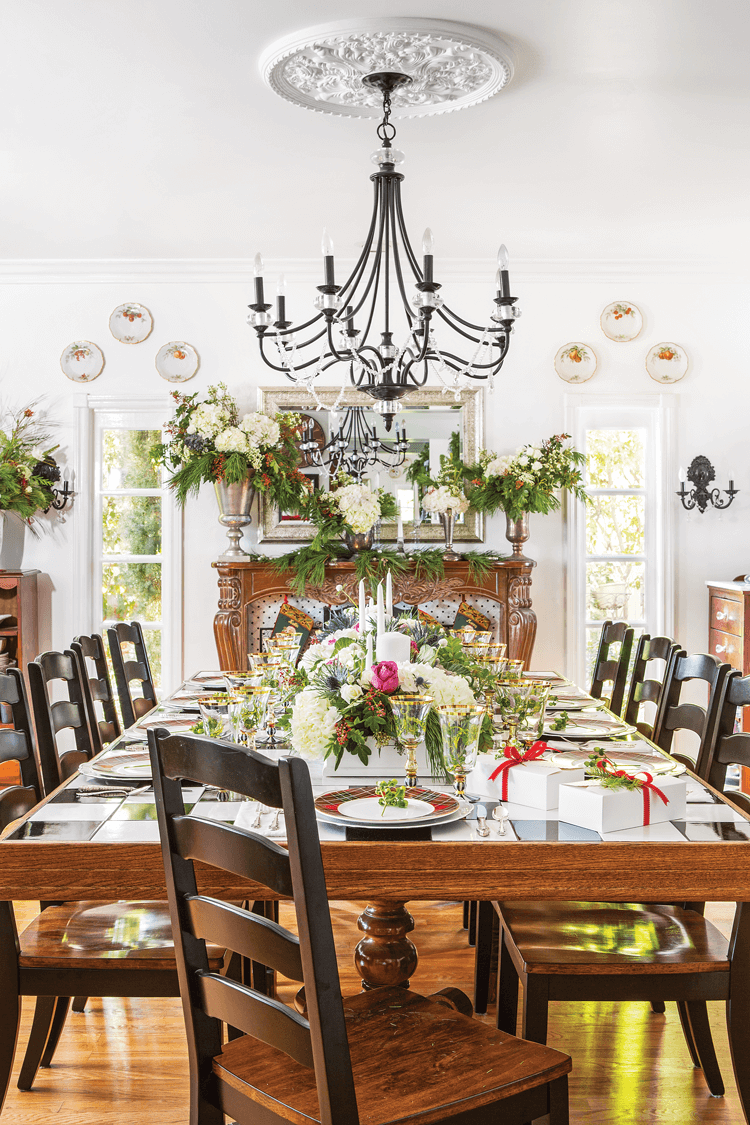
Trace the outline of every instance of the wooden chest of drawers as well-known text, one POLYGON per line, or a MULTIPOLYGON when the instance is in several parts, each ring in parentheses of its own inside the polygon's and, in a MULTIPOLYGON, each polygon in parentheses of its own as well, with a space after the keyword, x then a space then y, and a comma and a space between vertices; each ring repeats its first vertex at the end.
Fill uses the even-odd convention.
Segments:
MULTIPOLYGON (((750 584, 740 579, 732 581, 707 581, 709 593, 709 653, 730 664, 744 675, 750 674, 750 584)), ((741 768, 741 790, 750 794, 750 770, 741 768)), ((743 719, 743 730, 750 731, 750 715, 744 714, 743 719)))

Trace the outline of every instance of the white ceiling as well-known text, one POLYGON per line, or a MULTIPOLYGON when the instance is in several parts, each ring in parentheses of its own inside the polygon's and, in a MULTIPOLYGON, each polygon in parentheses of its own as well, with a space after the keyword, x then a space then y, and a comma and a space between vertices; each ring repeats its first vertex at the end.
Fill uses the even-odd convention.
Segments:
POLYGON ((373 122, 329 117, 295 108, 268 91, 259 77, 257 57, 273 39, 314 23, 374 14, 458 18, 497 30, 515 47, 516 77, 498 96, 472 110, 399 123, 398 145, 406 151, 404 198, 407 221, 415 237, 429 224, 435 232, 437 257, 488 258, 501 240, 520 259, 702 259, 747 265, 750 237, 747 196, 749 157, 750 4, 743 0, 493 0, 412 0, 412 4, 327 0, 325 6, 288 0, 5 0, 0 7, 0 258, 249 258, 260 247, 268 258, 313 258, 319 254, 320 229, 327 224, 340 255, 351 256, 362 239, 370 205, 369 156, 376 146, 373 122))

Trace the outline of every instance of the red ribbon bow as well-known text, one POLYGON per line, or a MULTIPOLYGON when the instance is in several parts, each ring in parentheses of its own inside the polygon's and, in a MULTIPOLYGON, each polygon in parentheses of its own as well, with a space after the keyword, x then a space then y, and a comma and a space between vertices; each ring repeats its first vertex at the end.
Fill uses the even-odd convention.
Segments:
POLYGON ((501 762, 489 776, 489 780, 493 782, 502 773, 501 788, 501 801, 508 801, 508 786, 509 770, 514 766, 539 759, 546 750, 550 749, 546 743, 538 740, 521 753, 515 744, 507 743, 504 749, 505 760, 501 762))
POLYGON ((643 770, 644 778, 629 774, 625 771, 607 767, 613 764, 606 758, 599 761, 600 768, 611 777, 622 778, 634 782, 642 792, 643 800, 643 827, 651 824, 651 793, 656 794, 666 806, 669 802, 668 797, 657 787, 653 783, 653 775, 643 770))

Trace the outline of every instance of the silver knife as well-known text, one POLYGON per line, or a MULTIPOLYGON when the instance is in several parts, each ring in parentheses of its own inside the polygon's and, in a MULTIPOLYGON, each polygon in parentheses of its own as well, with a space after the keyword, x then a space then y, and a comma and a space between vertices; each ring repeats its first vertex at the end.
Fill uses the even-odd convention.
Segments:
POLYGON ((487 837, 491 834, 486 822, 487 811, 486 807, 482 804, 477 804, 476 808, 477 834, 481 837, 487 837))

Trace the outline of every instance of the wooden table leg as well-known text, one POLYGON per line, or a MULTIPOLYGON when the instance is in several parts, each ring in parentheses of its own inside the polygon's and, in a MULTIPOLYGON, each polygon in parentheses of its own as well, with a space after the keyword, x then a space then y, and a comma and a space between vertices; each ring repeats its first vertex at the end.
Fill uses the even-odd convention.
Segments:
POLYGON ((365 934, 356 947, 354 957, 356 967, 362 978, 362 989, 367 989, 384 986, 394 986, 409 987, 409 979, 417 967, 418 955, 416 947, 407 935, 414 929, 414 920, 405 908, 404 901, 385 900, 369 904, 358 920, 358 928, 365 934))

